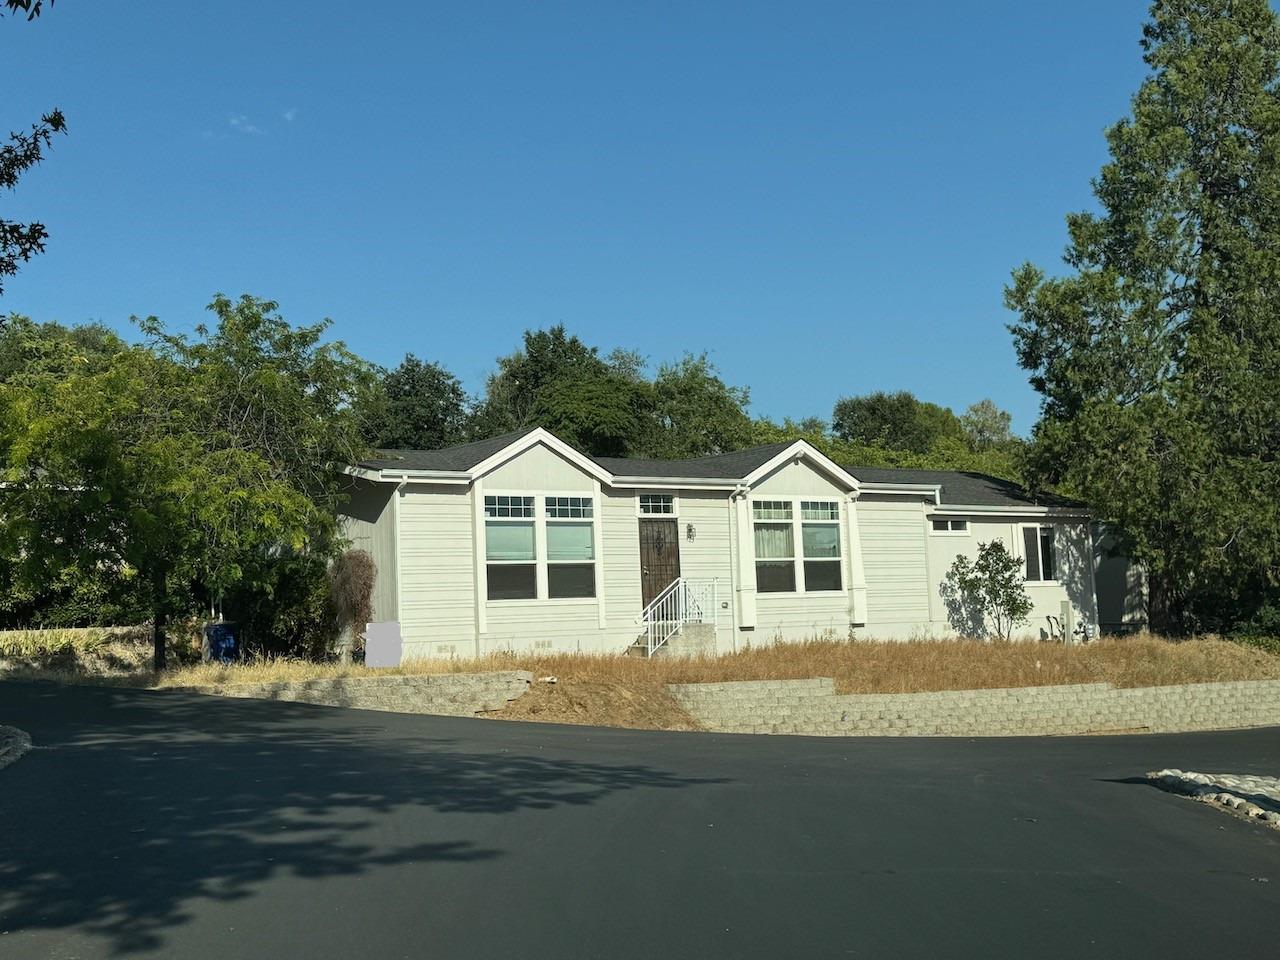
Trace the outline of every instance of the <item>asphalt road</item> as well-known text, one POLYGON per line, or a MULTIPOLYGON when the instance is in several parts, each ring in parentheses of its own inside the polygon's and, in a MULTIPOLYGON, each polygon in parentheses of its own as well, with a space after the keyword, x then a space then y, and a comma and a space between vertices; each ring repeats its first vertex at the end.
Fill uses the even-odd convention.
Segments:
POLYGON ((1147 958, 1280 955, 1280 834, 1135 782, 1149 768, 1271 773, 1280 772, 1280 729, 1174 736, 998 740, 849 740, 659 733, 407 716, 163 693, 0 683, 0 721, 30 731, 37 749, 0 773, 0 959, 146 956, 184 958, 531 958, 1054 957, 1147 958))

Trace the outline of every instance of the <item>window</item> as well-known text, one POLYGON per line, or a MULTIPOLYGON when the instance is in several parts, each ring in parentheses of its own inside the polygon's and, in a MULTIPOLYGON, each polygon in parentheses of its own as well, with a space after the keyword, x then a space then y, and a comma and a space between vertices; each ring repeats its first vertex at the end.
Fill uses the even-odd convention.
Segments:
POLYGON ((1056 553, 1053 527, 1049 525, 1030 525, 1022 527, 1025 563, 1025 577, 1026 581, 1056 581, 1056 553))
POLYGON ((548 596, 554 599, 595 597, 595 561, 592 499, 587 497, 546 497, 547 523, 546 530, 548 596))
POLYGON ((767 593, 796 591, 795 562, 795 545, 791 503, 787 501, 755 501, 753 508, 757 591, 767 593))
POLYGON ((932 532, 936 534, 968 534, 968 521, 961 519, 932 519, 932 532))
POLYGON ((839 503, 823 501, 802 501, 801 506, 804 582, 806 592, 823 591, 841 591, 839 503))
POLYGON ((676 512, 674 496, 665 494, 649 494, 641 493, 639 497, 639 513, 643 516, 674 516, 676 512))
POLYGON ((545 571, 545 597, 553 599, 591 598, 596 596, 593 498, 578 496, 545 496, 541 516, 537 514, 535 496, 486 495, 485 499, 486 571, 489 600, 532 600, 540 596, 540 565, 545 571), (541 542, 545 556, 538 556, 541 542))
POLYGON ((534 521, 530 519, 533 515, 533 497, 490 497, 485 498, 486 530, 486 568, 488 595, 489 599, 531 599, 536 597, 536 558, 534 521))
POLYGON ((534 498, 530 496, 485 496, 485 516, 491 518, 534 518, 534 498))

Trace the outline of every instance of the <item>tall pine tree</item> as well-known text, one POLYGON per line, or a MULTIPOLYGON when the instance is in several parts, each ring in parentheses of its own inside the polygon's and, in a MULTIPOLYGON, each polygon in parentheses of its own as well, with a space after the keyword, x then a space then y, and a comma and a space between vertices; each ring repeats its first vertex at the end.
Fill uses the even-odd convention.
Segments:
POLYGON ((1093 184, 1100 211, 1069 215, 1068 277, 1050 278, 1029 263, 1015 272, 1005 300, 1020 317, 1011 327, 1021 363, 1043 396, 1042 418, 1035 431, 1034 475, 1042 482, 1058 482, 1087 498, 1115 527, 1130 553, 1147 564, 1153 581, 1153 622, 1166 629, 1220 628, 1246 617, 1276 593, 1280 563, 1280 283, 1280 24, 1266 0, 1155 0, 1141 45, 1150 72, 1132 101, 1132 114, 1107 131, 1111 158, 1093 184))

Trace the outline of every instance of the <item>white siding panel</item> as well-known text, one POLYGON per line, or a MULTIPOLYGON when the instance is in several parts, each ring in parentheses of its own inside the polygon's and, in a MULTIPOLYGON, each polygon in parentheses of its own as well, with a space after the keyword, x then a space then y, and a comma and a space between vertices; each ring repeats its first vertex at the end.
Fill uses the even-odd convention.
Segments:
POLYGON ((688 578, 718 581, 717 646, 722 653, 732 650, 734 639, 732 602, 733 598, 732 563, 734 545, 730 522, 729 494, 725 492, 700 492, 682 491, 679 496, 679 516, 678 521, 682 575, 688 578), (693 539, 689 539, 690 525, 693 529, 693 539))
POLYGON ((640 631, 636 621, 642 609, 638 523, 634 493, 628 490, 603 490, 602 495, 602 529, 607 627, 607 636, 603 643, 609 652, 620 652, 636 639, 640 631))
POLYGON ((471 497, 466 488, 416 485, 408 485, 401 501, 402 627, 406 658, 430 655, 472 656, 475 651, 475 583, 473 558, 471 497))
POLYGON ((373 558, 376 570, 373 598, 373 617, 375 621, 396 620, 396 567, 394 521, 394 507, 395 485, 353 478, 348 501, 341 507, 340 516, 343 536, 350 542, 351 548, 365 550, 373 558))
POLYGON ((763 593, 757 595, 757 625, 754 642, 795 641, 830 638, 843 639, 849 635, 849 610, 847 592, 836 594, 773 594, 763 593))
POLYGON ((578 491, 591 492, 594 487, 593 478, 546 446, 539 443, 486 474, 484 478, 484 486, 489 490, 504 490, 536 492, 543 491, 578 491))
POLYGON ((856 502, 867 586, 867 621, 865 633, 870 638, 904 639, 930 632, 929 576, 923 511, 919 502, 881 501, 865 495, 856 502))
POLYGON ((814 467, 806 460, 784 464, 765 478, 752 486, 752 495, 757 497, 767 494, 775 494, 783 496, 796 496, 809 495, 827 497, 843 497, 847 491, 814 467))

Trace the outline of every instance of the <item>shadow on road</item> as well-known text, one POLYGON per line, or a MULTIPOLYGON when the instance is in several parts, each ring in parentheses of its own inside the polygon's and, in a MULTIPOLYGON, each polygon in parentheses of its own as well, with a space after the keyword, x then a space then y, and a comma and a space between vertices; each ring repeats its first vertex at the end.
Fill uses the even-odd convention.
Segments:
POLYGON ((469 753, 452 740, 419 738, 429 721, 408 725, 405 718, 363 713, 325 713, 325 708, 108 689, 85 690, 1 684, 0 707, 30 730, 39 748, 3 774, 0 795, 0 931, 71 928, 107 939, 117 954, 162 948, 165 930, 189 921, 188 903, 199 898, 227 901, 250 897, 263 882, 282 874, 313 878, 355 874, 395 864, 474 864, 501 858, 504 850, 479 847, 459 834, 469 821, 429 816, 428 812, 491 815, 595 803, 621 790, 686 788, 716 781, 684 778, 644 766, 593 764, 493 751, 469 753), (388 842, 403 834, 375 829, 386 815, 418 808, 412 842, 388 842))

